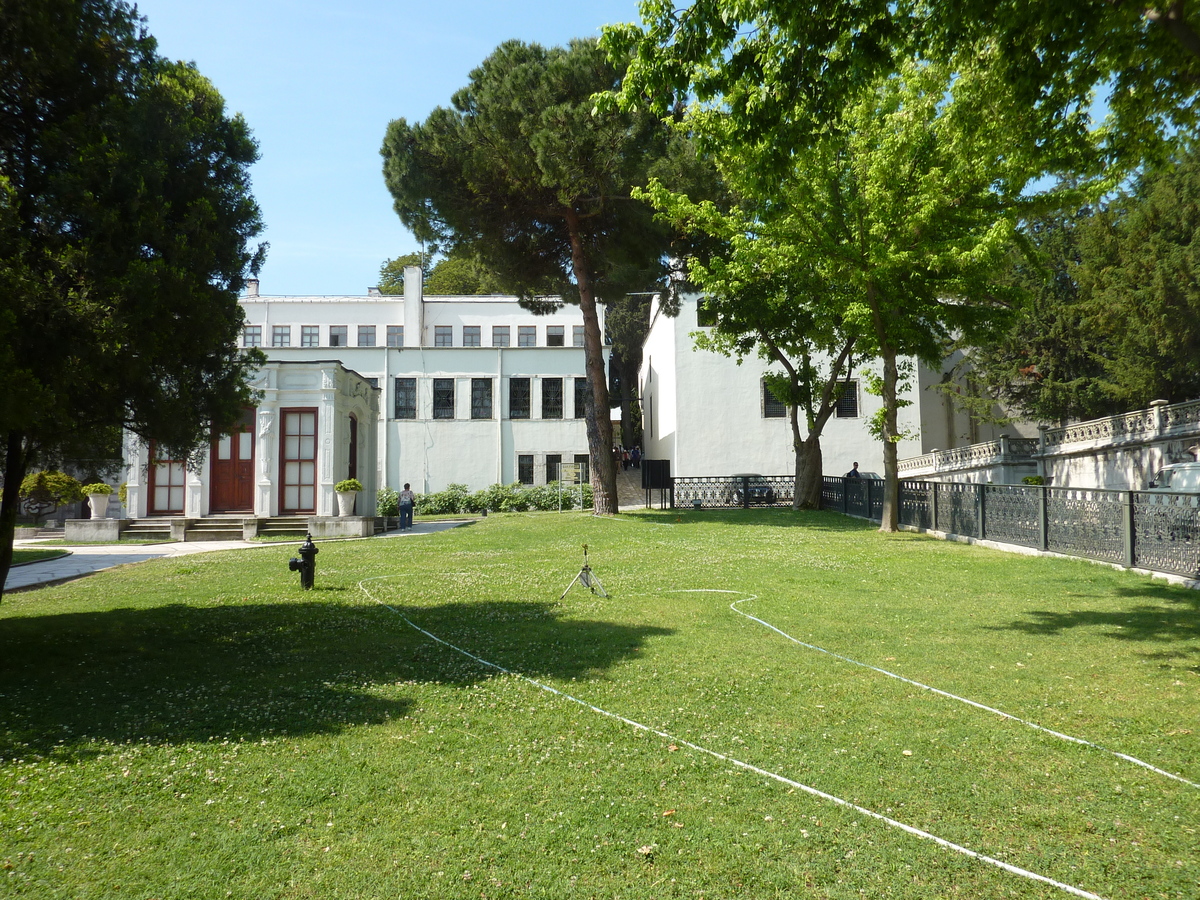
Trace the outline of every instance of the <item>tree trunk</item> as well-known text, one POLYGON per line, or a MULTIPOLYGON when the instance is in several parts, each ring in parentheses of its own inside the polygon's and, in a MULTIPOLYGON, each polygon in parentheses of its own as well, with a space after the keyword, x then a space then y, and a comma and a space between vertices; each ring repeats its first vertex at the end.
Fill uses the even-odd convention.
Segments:
POLYGON ((586 424, 588 438, 594 500, 594 514, 599 515, 612 515, 619 511, 616 483, 616 470, 613 449, 609 394, 605 374, 603 343, 586 251, 584 247, 578 214, 572 209, 567 209, 566 218, 572 253, 572 266, 580 298, 580 305, 584 326, 585 371, 590 390, 586 424))
POLYGON ((884 492, 880 531, 893 532, 898 531, 899 503, 897 444, 899 439, 898 426, 897 397, 898 371, 896 350, 889 338, 877 288, 872 282, 867 285, 867 296, 883 367, 882 398, 884 414, 882 432, 884 471, 884 492))
POLYGON ((0 597, 3 597, 3 587, 12 564, 16 521, 20 503, 19 491, 21 483, 25 477, 28 458, 24 450, 23 436, 20 432, 12 431, 7 436, 4 465, 4 484, 3 491, 0 495, 0 597))
POLYGON ((794 509, 819 509, 823 482, 823 464, 819 433, 810 433, 808 439, 795 443, 796 468, 794 509))

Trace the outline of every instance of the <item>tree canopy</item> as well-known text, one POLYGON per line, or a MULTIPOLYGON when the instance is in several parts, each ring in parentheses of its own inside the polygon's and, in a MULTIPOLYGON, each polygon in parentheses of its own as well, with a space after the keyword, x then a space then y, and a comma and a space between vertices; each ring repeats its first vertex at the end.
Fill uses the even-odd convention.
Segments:
POLYGON ((790 145, 779 140, 815 133, 836 120, 848 97, 880 76, 896 72, 907 59, 924 59, 963 69, 984 45, 992 47, 996 77, 991 101, 995 121, 1009 123, 1023 139, 1033 139, 1053 169, 1084 169, 1101 161, 1088 130, 1095 92, 1108 93, 1112 116, 1105 134, 1108 160, 1120 159, 1128 171, 1174 129, 1191 130, 1200 115, 1200 14, 1184 0, 1138 3, 1085 0, 1061 3, 1031 3, 1026 0, 830 0, 799 4, 783 0, 702 0, 681 6, 666 0, 645 0, 639 5, 644 25, 607 26, 602 42, 615 53, 633 56, 627 81, 631 103, 650 99, 665 111, 678 91, 688 91, 699 103, 719 105, 745 139, 772 134, 780 151, 790 145))
POLYGON ((20 481, 32 461, 52 462, 107 443, 121 427, 158 442, 164 455, 187 459, 216 427, 228 426, 250 398, 246 377, 261 357, 236 349, 243 318, 237 299, 246 275, 257 270, 266 249, 248 243, 262 230, 259 210, 250 194, 248 170, 258 151, 242 118, 227 116, 221 96, 192 66, 162 59, 132 8, 117 0, 9 0, 0 7, 0 361, 7 387, 0 397, 0 433, 5 441, 3 502, 0 511, 0 578, 8 568, 20 481))
POLYGON ((629 196, 632 186, 645 183, 651 166, 666 155, 668 131, 657 117, 645 111, 596 110, 593 94, 619 89, 625 65, 611 62, 594 40, 579 40, 562 49, 510 41, 503 44, 471 73, 469 85, 453 95, 451 108, 438 108, 423 123, 391 122, 383 144, 384 176, 402 222, 419 238, 476 259, 506 292, 514 293, 536 311, 564 301, 579 302, 584 320, 586 365, 589 388, 587 427, 598 514, 617 511, 608 389, 604 377, 604 350, 596 303, 652 287, 662 276, 670 230, 654 221, 651 210, 629 196))

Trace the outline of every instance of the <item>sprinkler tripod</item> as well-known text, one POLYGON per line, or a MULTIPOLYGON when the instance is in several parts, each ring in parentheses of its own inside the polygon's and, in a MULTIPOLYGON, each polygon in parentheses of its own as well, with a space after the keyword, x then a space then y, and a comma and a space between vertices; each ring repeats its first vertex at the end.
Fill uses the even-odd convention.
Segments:
POLYGON ((592 571, 588 563, 588 546, 585 542, 582 546, 584 554, 584 562, 582 568, 560 596, 560 602, 577 582, 590 589, 593 594, 599 593, 603 597, 608 597, 599 579, 592 571))

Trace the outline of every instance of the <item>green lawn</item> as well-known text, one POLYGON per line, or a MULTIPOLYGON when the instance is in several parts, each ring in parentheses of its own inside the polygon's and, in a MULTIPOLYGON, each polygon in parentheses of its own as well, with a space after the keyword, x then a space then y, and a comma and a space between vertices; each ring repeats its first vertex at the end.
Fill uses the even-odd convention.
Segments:
POLYGON ((805 785, 1007 864, 1108 899, 1200 897, 1200 788, 793 642, 730 608, 755 616, 795 639, 1137 758, 1200 783, 1200 594, 1083 562, 1022 557, 905 534, 883 537, 870 525, 831 514, 754 511, 625 514, 610 522, 578 513, 495 516, 440 534, 320 545, 316 590, 304 593, 287 567, 292 545, 155 561, 4 599, 0 607, 0 878, 9 897, 498 898, 1030 898, 1070 896, 1063 888, 1006 871, 804 790, 805 785), (584 541, 609 599, 576 588, 557 600, 581 565, 584 541))
POLYGON ((38 548, 34 549, 26 548, 15 548, 13 556, 13 565, 61 557, 67 555, 67 551, 60 549, 48 549, 38 548))

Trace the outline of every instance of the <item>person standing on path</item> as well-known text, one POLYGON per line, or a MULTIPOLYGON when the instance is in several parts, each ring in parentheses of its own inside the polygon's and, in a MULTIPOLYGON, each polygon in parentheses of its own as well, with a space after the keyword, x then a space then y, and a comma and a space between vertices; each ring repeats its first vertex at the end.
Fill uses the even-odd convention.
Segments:
POLYGON ((409 483, 405 483, 404 488, 399 495, 399 510, 400 518, 399 531, 411 530, 413 523, 413 509, 415 501, 415 494, 411 491, 409 483))
POLYGON ((859 463, 857 462, 853 462, 852 469, 844 475, 847 478, 853 478, 857 479, 862 477, 859 471, 859 463))

